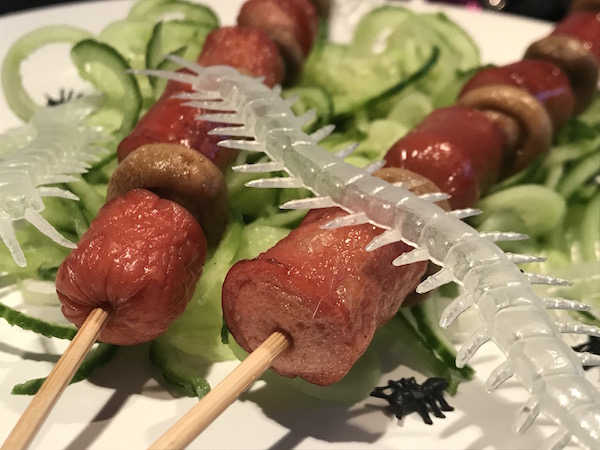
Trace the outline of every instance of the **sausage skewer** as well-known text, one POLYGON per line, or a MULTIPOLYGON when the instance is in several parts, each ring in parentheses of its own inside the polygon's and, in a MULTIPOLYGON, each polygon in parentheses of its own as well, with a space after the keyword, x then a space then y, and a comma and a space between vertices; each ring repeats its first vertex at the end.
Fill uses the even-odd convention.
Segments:
POLYGON ((201 433, 247 389, 265 372, 271 367, 273 361, 292 345, 290 340, 284 333, 276 332, 271 335, 224 379, 178 421, 171 429, 152 444, 149 448, 156 450, 168 450, 186 447, 201 433))
MULTIPOLYGON (((545 141, 541 144, 547 144, 545 145, 541 145, 542 148, 534 148, 536 154, 532 156, 533 150, 527 153, 523 156, 522 154, 519 159, 515 162, 513 156, 513 160, 505 161, 504 164, 506 166, 505 171, 509 173, 519 170, 525 166, 528 163, 538 154, 544 151, 546 151, 549 146, 549 137, 546 137, 545 141)), ((430 278, 429 283, 425 282, 422 287, 421 292, 426 290, 432 286, 445 283, 444 278, 444 269, 437 274, 430 278), (426 289, 425 285, 428 285, 426 289)), ((506 113, 506 111, 502 111, 501 114, 494 112, 486 112, 490 109, 493 109, 493 105, 487 104, 484 101, 483 108, 487 114, 490 118, 494 118, 501 123, 508 124, 508 128, 510 125, 509 120, 505 120, 501 115, 502 113, 506 113)), ((172 444, 175 442, 177 442, 172 434, 175 434, 174 430, 181 429, 179 422, 161 438, 158 442, 164 443, 169 442, 172 444)), ((467 348, 470 346, 466 346, 460 351, 458 360, 460 365, 465 362, 470 356, 474 350, 467 348)), ((224 302, 223 306, 224 308, 224 312, 229 325, 231 316, 228 317, 227 310, 228 312, 228 307, 227 300, 232 296, 227 291, 227 286, 225 286, 224 289, 224 298, 223 296, 224 302)), ((271 148, 271 149, 267 150, 263 150, 274 160, 279 160, 284 158, 275 150, 271 148), (273 154, 269 153, 272 152, 273 154)), ((546 115, 542 115, 543 118, 547 123, 548 134, 552 133, 552 125, 550 120, 555 119, 554 117, 549 117, 546 115)), ((499 132, 497 130, 496 133, 500 137, 500 141, 503 138, 510 137, 510 133, 506 132, 506 128, 504 129, 500 129, 499 132), (504 134, 504 136, 501 135, 504 134)), ((293 173, 290 171, 288 171, 292 178, 297 177, 301 178, 305 176, 311 177, 311 175, 307 173, 293 173)), ((253 315, 250 315, 255 319, 262 319, 263 317, 262 309, 259 308, 259 311, 255 311, 253 315), (260 316, 260 318, 256 316, 260 316)), ((205 406, 194 408, 195 410, 200 411, 206 411, 211 409, 211 405, 205 405, 205 406)), ((293 185, 293 183, 288 181, 289 182, 282 181, 278 186, 284 187, 293 185)), ((468 99, 467 100, 463 100, 463 104, 468 104, 469 101, 474 101, 473 106, 477 105, 480 101, 468 99)), ((307 170, 311 170, 316 171, 323 169, 321 166, 317 167, 316 162, 314 167, 307 168, 307 170)), ((585 436, 585 432, 582 436, 580 433, 577 437, 583 439, 587 444, 587 439, 589 439, 589 436, 585 436)), ((285 125, 282 123, 280 126, 273 117, 273 123, 276 128, 279 126, 283 129, 285 125)), ((463 207, 468 206, 476 199, 477 195, 469 201, 467 201, 467 205, 457 205, 463 207)), ((256 348, 256 342, 249 345, 244 345, 242 341, 241 345, 244 347, 256 348)), ((301 146, 304 145, 310 145, 310 144, 302 142, 302 138, 297 138, 301 141, 295 145, 301 146)), ((543 282, 559 283, 563 282, 560 280, 546 280, 543 282)), ((324 166, 328 165, 333 165, 334 163, 330 161, 323 161, 322 164, 324 166)), ((226 145, 236 148, 237 142, 230 142, 226 145)), ((480 249, 485 248, 487 244, 480 242, 478 245, 480 249)), ((214 400, 214 398, 209 399, 207 398, 199 402, 202 403, 209 402, 214 400)), ((275 183, 271 180, 265 182, 264 186, 268 187, 269 183, 275 185, 275 183)), ((326 182, 322 182, 324 186, 319 186, 326 192, 327 189, 326 182)), ((186 417, 186 422, 194 415, 190 412, 186 417)), ((243 278, 246 280, 250 280, 249 283, 253 283, 252 276, 243 278)), ((492 172, 497 172, 499 168, 500 164, 496 164, 496 166, 492 172)), ((247 338, 244 332, 241 334, 241 338, 244 340, 247 338)), ((283 353, 281 357, 288 354, 293 349, 289 349, 288 351, 283 353)), ((261 136, 261 138, 259 139, 255 137, 256 140, 267 140, 265 136, 261 136)), ((414 254, 414 259, 411 261, 419 261, 418 256, 414 254)), ((235 291, 234 296, 239 294, 240 292, 234 288, 232 291, 235 291)), ((320 204, 318 199, 314 201, 315 206, 316 205, 320 204)), ((313 174, 311 180, 312 182, 315 175, 318 180, 318 175, 313 174)), ((503 92, 509 90, 512 96, 511 88, 507 89, 505 88, 503 92)), ((408 214, 412 214, 410 207, 406 207, 409 211, 408 214)), ((452 311, 449 312, 450 316, 447 316, 446 319, 453 320, 448 318, 452 315, 452 311)), ((512 143, 517 144, 521 144, 516 142, 516 139, 513 139, 512 143)), ((354 179, 358 179, 361 177, 357 174, 354 179)), ((264 329, 260 332, 265 332, 267 327, 263 327, 264 329)), ((434 219, 433 218, 429 218, 426 220, 431 220, 433 223, 434 219)), ((561 119, 559 118, 555 120, 555 124, 561 119)), ((535 282, 535 278, 531 278, 533 284, 535 282)), ((582 418, 582 424, 587 420, 582 418)), ((322 199, 322 202, 326 203, 326 199, 322 199)), ((186 443, 190 442, 188 438, 186 438, 186 443)), ((256 183, 256 185, 260 186, 261 182, 256 183)), ((258 289, 259 292, 265 292, 261 289, 258 289)), ((394 242, 391 237, 389 242, 394 242)), ((268 149, 268 144, 265 144, 265 147, 268 149)), ((362 206, 362 208, 368 208, 368 206, 362 206)), ((266 255, 263 259, 269 259, 266 255)), ((475 343, 471 343, 471 347, 475 345, 475 343)), ((434 236, 432 234, 431 239, 433 240, 434 236)), ((270 259, 274 262, 277 261, 274 259, 270 259)), ((225 99, 227 98, 224 94, 223 98, 225 99)), ((372 207, 368 212, 372 212, 372 207)), ((475 182, 481 183, 481 180, 475 182)), ((250 310, 251 308, 256 305, 251 305, 250 310)), ((265 94, 263 95, 267 96, 270 94, 265 94)), ((287 170, 288 168, 286 165, 285 169, 287 170)), ((342 183, 341 179, 338 183, 342 183)), ((336 188, 332 187, 332 191, 336 188)), ((407 260, 411 260, 410 256, 407 260)), ((322 205, 317 206, 322 208, 322 205)), ((262 259, 259 256, 258 260, 262 259)), ((201 428, 204 429, 204 424, 201 428)), ((411 236, 410 231, 409 232, 409 236, 411 236)), ((428 248, 429 252, 432 250, 428 248)), ((331 194, 324 194, 327 195, 333 195, 331 194)), ((268 121, 270 119, 264 119, 268 121)), ((241 144, 239 148, 242 148, 241 144)), ((235 270, 235 267, 231 270, 235 270)), ((255 273, 261 273, 259 271, 255 273)), ((273 290, 277 290, 277 286, 276 288, 273 290)), ((248 313, 248 310, 244 311, 248 313)), ((243 314, 239 314, 243 317, 243 314)), ((295 319, 289 319, 293 321, 295 319)), ((236 337, 236 340, 240 341, 236 337)), ((261 348, 259 344, 258 348, 261 348)), ((283 270, 286 271, 285 267, 283 270)), ((509 118, 511 120, 515 120, 510 118, 509 118)), ((227 279, 225 283, 227 284, 227 279)), ((292 316, 294 314, 289 314, 292 316)), ((246 316, 246 321, 248 318, 246 316)), ((243 329, 243 324, 241 326, 243 329)), ((350 178, 350 175, 347 176, 350 178)), ((433 230, 430 231, 433 233, 433 230)), ((533 420, 533 417, 530 419, 533 420)), ((282 167, 278 167, 281 169, 282 167)), ((484 175, 488 175, 487 173, 484 175)), ((230 274, 232 273, 230 270, 230 274)), ((530 422, 528 418, 528 422, 530 422)), ((498 128, 495 129, 498 130, 498 128)), ((281 152, 281 150, 278 151, 281 152)), ((503 175, 506 176, 506 174, 503 175)), ((283 303, 288 304, 284 302, 283 303)))
MULTIPOLYGON (((128 266, 142 265, 130 259, 130 253, 137 254, 135 244, 124 243, 122 255, 114 256, 111 239, 98 236, 93 224, 80 242, 76 256, 70 254, 57 273, 57 291, 63 304, 63 314, 81 328, 12 431, 2 448, 19 450, 28 447, 83 360, 97 339, 123 345, 129 345, 150 340, 160 334, 184 309, 200 274, 206 253, 205 231, 209 244, 217 243, 228 219, 227 197, 224 181, 221 173, 230 163, 235 152, 217 147, 218 137, 210 137, 207 132, 215 126, 200 126, 194 119, 192 110, 181 106, 181 100, 173 99, 171 95, 189 90, 185 84, 170 82, 163 95, 118 147, 120 165, 111 178, 106 200, 116 199, 139 187, 149 188, 185 206, 202 225, 192 242, 201 242, 202 250, 182 259, 191 264, 176 271, 187 275, 184 280, 166 266, 162 278, 175 280, 170 286, 182 284, 182 292, 167 289, 159 282, 140 295, 136 292, 130 293, 135 300, 121 298, 124 282, 119 288, 120 273, 115 277, 103 270, 105 285, 99 296, 85 275, 97 275, 96 258, 111 260, 126 273, 132 271, 128 266), (126 303, 134 303, 134 309, 152 309, 151 302, 160 303, 159 313, 149 320, 145 313, 136 318, 126 303), (105 291, 115 293, 116 299, 105 298, 105 291), (89 304, 95 301, 101 305, 90 310, 89 304), (150 322, 153 331, 149 333, 144 330, 150 322), (155 293, 166 294, 162 300, 155 293), (171 305, 171 295, 177 305, 171 305), (210 181, 197 180, 202 176, 210 181), (126 261, 122 266, 118 258, 126 261)), ((271 86, 282 82, 285 67, 280 52, 304 37, 302 52, 307 53, 316 32, 317 17, 314 8, 303 0, 289 0, 270 24, 283 34, 276 44, 266 32, 258 28, 229 27, 217 30, 208 37, 198 61, 202 65, 227 64, 241 69, 255 76, 264 76, 266 84, 271 86)), ((241 17, 251 21, 254 14, 251 8, 259 8, 258 14, 266 14, 264 2, 254 1, 241 17)), ((137 197, 126 205, 130 209, 136 209, 138 200, 143 205, 146 199, 143 193, 133 191, 137 197)), ((299 56, 292 65, 289 60, 286 76, 291 79, 301 63, 299 56)), ((138 273, 138 282, 126 289, 135 291, 137 283, 142 285, 141 291, 145 291, 145 273, 138 273)), ((119 209, 119 199, 108 203, 114 209, 119 209)), ((174 225, 172 234, 182 230, 174 225)), ((130 228, 135 232, 143 223, 130 228)), ((109 214, 107 222, 116 223, 109 214)), ((124 234, 131 238, 126 228, 124 234)))
POLYGON ((3 445, 1 450, 22 450, 29 446, 60 397, 72 379, 74 375, 105 325, 109 316, 108 311, 97 308, 92 311, 50 373, 47 379, 22 415, 3 445))

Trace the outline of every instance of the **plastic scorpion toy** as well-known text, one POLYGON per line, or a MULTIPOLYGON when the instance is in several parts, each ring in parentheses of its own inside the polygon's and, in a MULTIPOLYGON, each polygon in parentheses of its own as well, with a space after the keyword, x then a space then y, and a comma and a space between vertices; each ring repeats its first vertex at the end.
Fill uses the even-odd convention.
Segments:
POLYGON ((526 236, 515 233, 480 233, 459 219, 477 214, 475 209, 445 211, 433 203, 449 197, 441 192, 417 196, 401 185, 387 183, 371 175, 384 162, 376 162, 361 170, 342 161, 354 149, 351 146, 333 155, 316 144, 334 130, 330 125, 308 136, 301 128, 310 117, 296 117, 290 108, 291 103, 281 98, 279 88, 269 88, 256 79, 241 74, 231 67, 215 66, 205 68, 176 57, 170 58, 194 73, 189 74, 157 71, 142 71, 148 75, 155 75, 190 84, 196 92, 178 95, 188 100, 187 106, 215 112, 199 114, 198 119, 232 125, 214 129, 210 133, 234 137, 219 144, 225 147, 267 154, 271 162, 236 166, 234 170, 253 173, 284 171, 290 176, 252 180, 247 186, 266 188, 308 188, 315 197, 290 201, 280 206, 285 209, 310 209, 338 206, 349 213, 324 226, 330 228, 348 226, 367 222, 386 230, 367 245, 369 251, 394 242, 403 241, 415 249, 394 259, 394 266, 429 260, 442 268, 418 285, 417 292, 423 293, 450 282, 461 285, 463 293, 450 304, 442 314, 440 325, 446 327, 468 308, 476 308, 482 320, 482 326, 471 335, 457 353, 457 366, 464 366, 483 343, 492 340, 504 354, 507 360, 493 371, 485 385, 491 392, 513 375, 529 391, 529 397, 521 410, 514 427, 516 432, 523 432, 541 412, 557 424, 558 430, 542 443, 541 449, 561 449, 572 440, 583 448, 596 449, 600 444, 600 393, 584 376, 583 365, 599 365, 600 357, 587 353, 575 353, 563 339, 561 333, 600 335, 600 329, 575 322, 555 322, 547 313, 547 309, 588 309, 586 305, 562 298, 540 298, 532 289, 533 284, 568 285, 568 281, 521 271, 515 264, 540 261, 536 256, 505 253, 493 241, 521 239, 526 236))

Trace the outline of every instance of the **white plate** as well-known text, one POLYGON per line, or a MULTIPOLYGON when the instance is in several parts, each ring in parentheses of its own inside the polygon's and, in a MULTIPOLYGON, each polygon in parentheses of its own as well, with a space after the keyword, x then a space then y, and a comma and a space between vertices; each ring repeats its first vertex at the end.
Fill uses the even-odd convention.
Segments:
MULTIPOLYGON (((479 370, 476 380, 460 386, 459 394, 450 401, 457 408, 444 419, 435 419, 433 426, 424 425, 415 414, 399 422, 382 407, 383 401, 369 399, 351 408, 310 399, 288 388, 265 386, 260 382, 246 395, 229 409, 193 443, 192 448, 231 449, 265 448, 340 449, 370 448, 397 449, 532 448, 554 429, 542 418, 521 437, 510 434, 511 425, 524 397, 524 391, 513 382, 492 396, 484 392, 483 380, 500 360, 487 345, 471 362, 479 370)), ((174 398, 154 381, 152 370, 143 347, 121 349, 117 358, 87 381, 68 387, 57 406, 33 443, 33 448, 43 449, 56 448, 134 449, 147 447, 197 401, 191 398, 174 398)), ((64 347, 63 343, 24 332, 0 321, 0 442, 4 440, 29 402, 30 398, 10 395, 11 386, 25 379, 47 375, 64 347)), ((518 60, 528 43, 546 34, 551 28, 549 24, 509 16, 433 6, 413 1, 410 6, 418 9, 443 10, 473 35, 481 47, 483 61, 500 64, 518 60)), ((64 23, 81 26, 96 32, 109 22, 124 17, 131 3, 127 1, 106 1, 51 8, 0 17, 0 61, 14 40, 28 31, 43 25, 64 23)), ((75 72, 68 59, 66 46, 53 46, 34 57, 23 66, 26 84, 42 104, 45 92, 56 94, 60 86, 78 86, 75 72)), ((213 0, 213 5, 225 25, 233 23, 241 2, 237 0, 213 0)), ((0 131, 20 123, 0 97, 0 131)), ((207 377, 212 384, 221 380, 234 364, 215 365, 207 377)), ((333 33, 337 39, 343 39, 350 31, 345 19, 334 21, 333 33)), ((406 376, 413 373, 400 366, 393 376, 406 376)), ((352 2, 358 7, 350 22, 357 19, 365 5, 352 2)), ((12 294, 3 301, 15 300, 17 294, 12 294)))

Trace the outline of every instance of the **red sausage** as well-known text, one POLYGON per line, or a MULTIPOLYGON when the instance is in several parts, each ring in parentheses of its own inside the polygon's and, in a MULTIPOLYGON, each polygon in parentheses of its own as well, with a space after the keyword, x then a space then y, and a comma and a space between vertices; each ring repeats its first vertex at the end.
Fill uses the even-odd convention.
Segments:
POLYGON ((283 331, 292 339, 292 346, 274 361, 273 368, 280 374, 291 377, 298 376, 318 385, 328 385, 342 378, 368 346, 377 327, 389 320, 396 312, 405 296, 415 288, 427 266, 425 262, 398 267, 391 264, 394 258, 411 248, 400 242, 369 252, 364 247, 383 230, 368 224, 329 230, 320 228, 328 221, 345 213, 336 208, 310 211, 300 226, 275 246, 255 259, 238 262, 230 269, 224 283, 222 303, 225 320, 236 341, 247 351, 252 351, 274 331, 283 331))
POLYGON ((600 12, 580 11, 575 11, 558 23, 551 35, 562 35, 572 37, 577 39, 584 44, 589 51, 595 56, 596 60, 600 63, 600 12))
POLYGON ((485 68, 473 76, 464 86, 459 97, 476 88, 493 84, 506 84, 525 89, 544 105, 552 120, 554 131, 562 128, 572 114, 574 105, 574 96, 568 78, 556 65, 545 61, 537 60, 524 60, 506 66, 485 68))
POLYGON ((452 208, 472 207, 478 199, 496 180, 502 164, 504 141, 500 130, 483 112, 460 106, 453 106, 433 111, 415 128, 395 143, 385 155, 386 167, 402 167, 426 177, 439 187, 441 191, 451 195, 449 202, 452 208))
MULTIPOLYGON (((217 143, 222 140, 223 136, 211 136, 206 133, 220 124, 198 121, 194 117, 200 113, 196 109, 182 106, 182 100, 171 97, 178 92, 188 92, 192 90, 190 86, 186 84, 170 81, 161 97, 140 120, 133 130, 119 145, 117 151, 119 161, 123 160, 128 154, 145 144, 164 143, 178 143, 194 149, 205 155, 218 167, 223 170, 231 163, 237 152, 233 150, 218 147, 217 143)), ((199 64, 206 66, 215 65, 229 65, 253 76, 264 76, 266 85, 273 86, 281 81, 283 74, 283 63, 274 42, 263 31, 231 27, 214 30, 208 36, 198 60, 199 64)))
POLYGON ((132 345, 149 341, 162 334, 173 321, 183 312, 193 293, 206 257, 206 241, 201 227, 191 214, 177 203, 162 199, 146 190, 136 189, 105 204, 74 250, 67 257, 59 267, 56 278, 56 287, 65 317, 79 328, 94 308, 102 308, 111 312, 108 321, 98 340, 119 345, 132 345))
POLYGON ((276 45, 269 35, 259 29, 232 26, 220 28, 213 31, 208 35, 198 60, 199 64, 204 66, 221 65, 227 65, 233 67, 246 74, 257 77, 264 77, 263 83, 272 87, 282 82, 284 71, 283 61, 276 45))
POLYGON ((173 81, 169 81, 162 96, 157 101, 140 120, 131 133, 118 145, 117 152, 119 162, 132 152, 143 145, 161 143, 173 143, 180 144, 198 151, 207 157, 218 167, 223 171, 235 158, 236 151, 218 147, 218 143, 224 137, 207 135, 209 131, 217 126, 216 124, 197 120, 194 118, 198 113, 195 109, 182 106, 182 100, 172 97, 175 93, 192 91, 189 85, 173 81))
POLYGON ((318 31, 318 18, 315 6, 308 0, 248 0, 243 4, 237 19, 239 25, 263 30, 276 42, 285 63, 285 82, 289 84, 294 81, 299 74, 304 61, 311 49, 318 31))
POLYGON ((248 0, 243 5, 236 20, 240 26, 244 26, 261 29, 276 39, 279 32, 291 35, 299 44, 303 54, 306 58, 311 49, 318 30, 318 16, 314 6, 309 0, 248 0))

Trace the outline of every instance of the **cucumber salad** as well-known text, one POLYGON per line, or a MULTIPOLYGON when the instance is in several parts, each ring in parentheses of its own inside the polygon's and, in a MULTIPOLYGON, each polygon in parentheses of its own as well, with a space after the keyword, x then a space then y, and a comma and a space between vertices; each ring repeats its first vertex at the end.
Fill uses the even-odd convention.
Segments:
MULTIPOLYGON (((116 148, 148 108, 160 97, 166 81, 133 72, 142 69, 177 69, 164 55, 173 54, 194 62, 207 35, 213 29, 232 22, 241 2, 232 1, 206 5, 182 0, 138 0, 134 2, 116 2, 123 15, 91 32, 83 25, 49 25, 26 31, 8 46, 1 69, 2 91, 8 108, 18 120, 2 116, 0 137, 0 175, 10 153, 31 140, 26 123, 40 114, 41 96, 32 94, 23 70, 48 46, 60 44, 79 80, 43 86, 47 104, 68 102, 54 108, 53 120, 69 120, 69 103, 91 108, 84 121, 94 145, 104 150, 77 175, 55 186, 76 196, 44 197, 40 214, 63 237, 75 244, 103 205, 108 182, 117 163, 116 148)), ((436 108, 452 105, 465 81, 490 60, 481 53, 476 39, 446 15, 429 8, 414 9, 397 4, 378 6, 360 17, 342 39, 330 39, 340 31, 322 23, 319 37, 295 86, 283 88, 283 97, 298 97, 293 110, 299 115, 313 109, 316 113, 306 130, 313 131, 332 122, 336 130, 320 144, 333 152, 355 141, 359 146, 346 161, 362 167, 383 157, 390 146, 436 108)), ((547 261, 535 264, 535 271, 574 281, 571 287, 544 288, 540 295, 572 298, 591 305, 591 311, 570 313, 586 324, 600 324, 600 98, 599 94, 585 113, 571 119, 555 138, 552 150, 526 169, 495 186, 478 204, 483 213, 467 220, 480 231, 514 231, 527 234, 530 240, 504 243, 503 249, 544 256, 547 261)), ((239 260, 253 258, 285 237, 302 219, 305 211, 281 211, 278 206, 291 199, 309 195, 306 190, 250 189, 244 185, 260 175, 229 172, 225 174, 230 195, 231 221, 220 243, 208 256, 201 278, 186 310, 161 337, 138 349, 152 364, 155 377, 174 396, 202 397, 211 387, 206 378, 214 364, 245 357, 227 331, 221 313, 221 286, 229 268, 239 260)), ((330 387, 317 387, 303 381, 269 374, 264 379, 278 389, 295 389, 323 400, 351 404, 364 400, 386 373, 406 366, 422 375, 446 378, 453 396, 475 375, 475 367, 456 368, 453 335, 471 326, 468 319, 443 333, 437 319, 446 303, 460 293, 457 286, 445 286, 419 307, 404 308, 375 335, 372 345, 344 379, 330 387)), ((15 236, 27 265, 17 265, 9 247, 0 241, 0 315, 9 324, 47 338, 72 339, 77 329, 61 319, 60 304, 53 290, 54 275, 69 249, 52 240, 31 223, 15 223, 15 236)), ((102 367, 115 365, 121 350, 111 345, 97 343, 72 381, 84 380, 102 367)), ((1 385, 3 399, 12 388, 12 394, 34 395, 45 378, 20 372, 22 380, 13 386, 1 385)), ((235 164, 249 162, 254 156, 241 152, 235 164)), ((522 55, 511 51, 506 62, 519 59, 522 55)), ((57 146, 69 137, 57 135, 57 146)), ((539 23, 540 35, 548 28, 539 23)))

